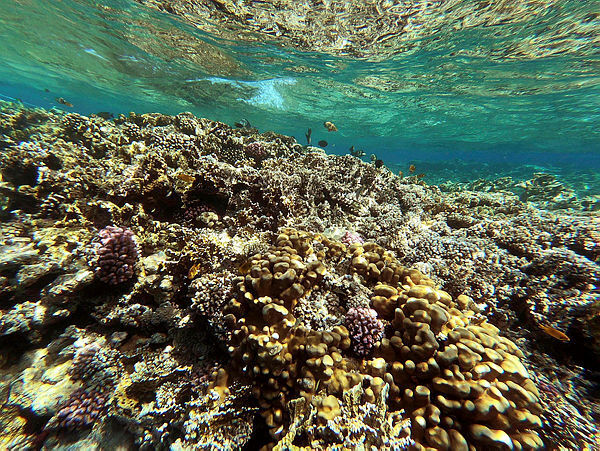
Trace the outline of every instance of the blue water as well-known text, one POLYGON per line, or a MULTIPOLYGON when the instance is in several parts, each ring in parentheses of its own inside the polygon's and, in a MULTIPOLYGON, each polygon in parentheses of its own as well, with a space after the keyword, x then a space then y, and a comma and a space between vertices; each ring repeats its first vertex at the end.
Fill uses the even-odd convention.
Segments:
POLYGON ((592 180, 600 168, 600 21, 596 14, 598 1, 549 2, 538 11, 490 26, 444 27, 405 43, 405 50, 385 53, 377 50, 358 56, 320 49, 302 49, 274 38, 217 33, 218 26, 197 26, 177 16, 160 12, 130 0, 92 1, 0 0, 0 99, 18 99, 27 104, 88 114, 106 110, 116 115, 132 111, 174 114, 184 111, 232 124, 244 117, 261 130, 272 130, 294 136, 304 144, 306 129, 312 128, 312 143, 327 139, 327 152, 345 154, 351 144, 383 159, 388 166, 401 169, 415 162, 436 181, 444 178, 443 165, 465 180, 514 172, 544 170, 568 177, 588 174, 592 180), (324 121, 333 121, 340 131, 330 133, 322 126, 324 121), (73 104, 71 109, 55 102, 58 96, 73 104))

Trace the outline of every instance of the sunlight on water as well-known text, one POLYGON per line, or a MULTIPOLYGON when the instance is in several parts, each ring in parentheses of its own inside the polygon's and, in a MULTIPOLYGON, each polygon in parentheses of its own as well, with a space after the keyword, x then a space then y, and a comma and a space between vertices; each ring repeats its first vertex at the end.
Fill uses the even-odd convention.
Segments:
POLYGON ((189 80, 189 82, 200 81, 209 81, 215 84, 225 84, 241 90, 248 87, 256 93, 251 98, 242 98, 236 99, 256 106, 279 110, 286 110, 285 100, 279 88, 285 85, 292 85, 296 84, 296 79, 290 77, 269 79, 254 81, 233 80, 215 77, 211 77, 203 79, 189 80))
POLYGON ((340 152, 358 137, 368 141, 371 149, 393 151, 396 146, 455 149, 472 142, 480 149, 514 145, 542 152, 580 152, 598 149, 600 95, 597 54, 591 45, 597 38, 593 26, 599 19, 590 15, 593 2, 571 2, 534 12, 517 10, 512 17, 490 27, 475 23, 465 26, 472 14, 466 7, 460 31, 449 30, 449 24, 424 17, 421 29, 415 25, 413 42, 405 38, 393 48, 364 45, 367 56, 357 60, 328 46, 306 53, 266 35, 261 43, 257 32, 245 41, 236 40, 231 29, 215 37, 208 33, 215 30, 209 23, 197 28, 176 17, 149 10, 132 1, 109 1, 100 6, 92 1, 32 2, 4 2, 2 20, 3 67, 0 71, 3 85, 1 94, 19 98, 30 103, 53 107, 55 96, 68 97, 76 110, 86 113, 109 109, 117 113, 133 110, 176 112, 185 110, 231 122, 245 116, 258 126, 301 136, 306 128, 327 119, 335 119, 341 130, 334 142, 340 152))
MULTIPOLYGON (((352 145, 380 157, 399 170, 409 161, 425 162, 432 181, 456 178, 463 180, 509 172, 518 176, 541 170, 570 175, 571 180, 582 193, 596 190, 598 171, 574 173, 580 169, 600 168, 600 62, 597 51, 599 20, 591 2, 508 2, 505 7, 477 9, 472 2, 451 2, 444 8, 424 8, 417 2, 403 9, 381 1, 375 11, 350 2, 307 11, 298 3, 286 3, 269 14, 287 16, 288 26, 285 31, 255 15, 255 22, 244 23, 243 17, 253 12, 230 4, 230 15, 222 27, 214 26, 222 11, 215 9, 208 16, 203 6, 189 10, 183 1, 172 1, 172 15, 156 11, 127 0, 103 2, 81 1, 48 2, 34 0, 3 3, 1 42, 3 47, 0 95, 33 105, 66 108, 55 101, 61 96, 74 105, 70 110, 88 114, 98 111, 118 113, 157 111, 171 114, 186 111, 232 124, 244 118, 259 128, 293 135, 302 143, 308 127, 314 131, 315 142, 326 138, 329 153, 345 154, 352 145), (334 120, 340 131, 332 136, 321 127, 325 120, 334 120), (394 17, 410 17, 400 21, 405 33, 393 31, 394 17), (361 16, 367 28, 352 25, 361 16), (369 28, 377 18, 380 28, 369 28)), ((162 4, 145 3, 160 10, 162 4)))

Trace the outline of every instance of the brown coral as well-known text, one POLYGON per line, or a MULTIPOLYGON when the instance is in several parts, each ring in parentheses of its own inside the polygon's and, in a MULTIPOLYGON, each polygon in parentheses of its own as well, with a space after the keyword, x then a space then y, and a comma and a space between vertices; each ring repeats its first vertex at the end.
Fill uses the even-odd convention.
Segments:
POLYGON ((404 409, 412 422, 412 437, 418 449, 467 449, 471 447, 541 448, 543 444, 535 430, 541 426, 538 393, 519 359, 523 356, 514 343, 500 336, 499 330, 468 309, 472 301, 464 295, 455 300, 447 293, 436 288, 433 282, 417 271, 401 267, 391 254, 373 243, 355 244, 348 248, 321 236, 285 229, 267 253, 254 255, 241 269, 243 275, 236 280, 238 294, 228 305, 225 319, 231 330, 230 352, 238 369, 251 377, 254 383, 254 392, 273 437, 278 440, 286 433, 290 424, 287 403, 300 397, 312 402, 317 409, 316 418, 323 423, 333 420, 341 408, 344 392, 358 384, 364 388, 363 402, 372 403, 388 390, 387 403, 392 410, 404 409), (306 297, 330 275, 340 268, 349 268, 372 291, 371 304, 391 326, 370 359, 358 359, 349 354, 350 340, 347 328, 339 324, 327 331, 315 331, 298 321, 293 312, 299 298, 306 297))

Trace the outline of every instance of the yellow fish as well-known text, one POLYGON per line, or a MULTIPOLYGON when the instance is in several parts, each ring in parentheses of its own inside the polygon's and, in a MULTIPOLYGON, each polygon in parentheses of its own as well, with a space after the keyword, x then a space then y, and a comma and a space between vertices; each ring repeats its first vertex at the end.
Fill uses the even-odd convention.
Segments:
POLYGON ((188 277, 189 279, 193 279, 199 272, 201 268, 201 264, 199 262, 191 267, 188 273, 188 277))
POLYGON ((561 341, 566 342, 570 341, 570 338, 564 333, 551 326, 545 325, 541 325, 540 323, 539 327, 547 334, 561 341))
POLYGON ((55 99, 56 101, 57 102, 64 105, 68 107, 73 107, 73 104, 70 102, 61 97, 59 97, 55 99))
POLYGON ((328 121, 326 121, 325 123, 324 121, 324 126, 329 132, 333 132, 338 131, 337 127, 332 122, 328 121))
POLYGON ((176 175, 177 178, 188 183, 192 183, 195 181, 195 177, 184 173, 180 173, 176 175))

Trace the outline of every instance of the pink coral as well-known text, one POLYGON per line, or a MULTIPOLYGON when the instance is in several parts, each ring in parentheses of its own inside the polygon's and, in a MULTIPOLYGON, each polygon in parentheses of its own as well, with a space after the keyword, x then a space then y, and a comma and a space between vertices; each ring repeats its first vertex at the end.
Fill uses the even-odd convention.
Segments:
POLYGON ((356 244, 364 244, 364 240, 357 232, 347 231, 346 232, 342 237, 340 241, 347 245, 356 244))
POLYGON ((264 143, 258 142, 252 142, 246 146, 245 151, 246 155, 257 160, 261 160, 267 157, 267 153, 263 144, 264 143))
POLYGON ((370 308, 352 308, 348 310, 345 319, 345 324, 350 333, 354 352, 361 357, 368 356, 376 345, 383 337, 384 329, 384 325, 382 321, 378 319, 376 311, 370 308))
POLYGON ((107 403, 108 395, 97 389, 89 389, 79 388, 72 394, 64 406, 58 411, 54 420, 57 427, 64 429, 77 429, 86 427, 91 425, 103 415, 107 409, 107 403))
POLYGON ((98 278, 104 282, 112 285, 116 285, 127 281, 133 277, 134 273, 134 269, 138 259, 138 247, 133 232, 126 228, 112 226, 108 226, 98 232, 99 244, 96 251, 98 258, 96 272, 98 278))

